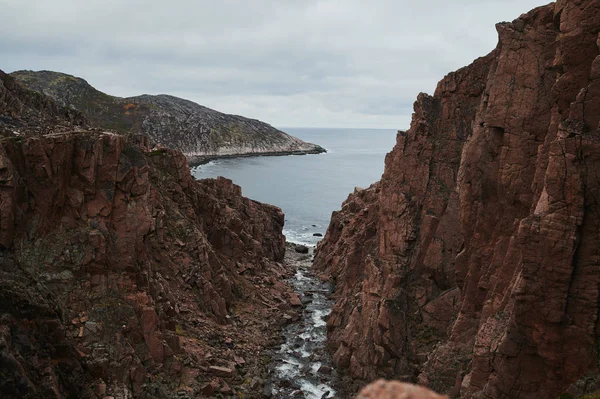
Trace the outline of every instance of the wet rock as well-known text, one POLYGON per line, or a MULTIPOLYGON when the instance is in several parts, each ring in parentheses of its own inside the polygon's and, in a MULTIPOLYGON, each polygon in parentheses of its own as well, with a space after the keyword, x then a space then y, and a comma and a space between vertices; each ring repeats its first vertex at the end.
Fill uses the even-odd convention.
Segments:
POLYGON ((319 378, 315 377, 314 362, 323 355, 323 361, 330 362, 328 354, 324 349, 326 334, 325 328, 314 329, 312 314, 316 311, 327 312, 332 303, 326 299, 312 300, 301 296, 308 291, 315 292, 328 291, 328 285, 322 282, 307 271, 310 266, 310 261, 290 250, 285 256, 293 258, 299 272, 304 277, 300 279, 295 277, 290 280, 294 286, 295 292, 299 294, 300 302, 307 307, 302 312, 298 311, 294 316, 295 322, 291 323, 284 329, 283 334, 286 344, 281 347, 280 352, 283 356, 286 371, 281 371, 277 362, 273 362, 274 372, 271 381, 278 385, 285 385, 278 392, 281 397, 296 397, 293 395, 305 396, 297 385, 300 378, 304 379, 307 383, 312 385, 317 389, 321 390, 320 385, 333 386, 332 376, 324 374, 319 378), (298 376, 293 382, 288 371, 291 367, 293 375, 298 376))
POLYGON ((291 321, 296 322, 300 320, 301 320, 301 314, 297 312, 290 312, 291 321))
POLYGON ((318 372, 318 373, 323 374, 331 374, 332 370, 331 367, 324 365, 323 365, 319 367, 318 372))
POLYGON ((301 300, 301 304, 303 305, 307 305, 313 301, 309 298, 307 297, 302 297, 301 300))
POLYGON ((263 381, 260 379, 256 377, 252 379, 250 385, 251 389, 255 391, 259 390, 259 388, 263 385, 263 381))
POLYGON ((296 245, 294 249, 296 252, 300 253, 305 254, 309 253, 309 249, 307 246, 301 245, 296 245))
POLYGON ((293 292, 294 293, 290 293, 290 297, 289 302, 292 307, 301 307, 302 305, 302 301, 299 293, 293 292))
POLYGON ((272 386, 268 385, 263 388, 262 395, 265 398, 271 398, 272 396, 272 386))
POLYGON ((323 237, 323 234, 319 233, 314 233, 313 236, 316 237, 323 237))

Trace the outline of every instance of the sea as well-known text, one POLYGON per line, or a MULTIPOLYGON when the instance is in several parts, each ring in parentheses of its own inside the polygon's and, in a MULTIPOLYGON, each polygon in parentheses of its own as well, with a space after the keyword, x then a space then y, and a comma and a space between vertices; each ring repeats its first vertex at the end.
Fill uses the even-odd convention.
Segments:
POLYGON ((340 209, 342 203, 356 187, 365 188, 380 179, 383 172, 385 155, 391 151, 396 141, 396 130, 378 129, 284 128, 282 130, 305 141, 317 144, 327 149, 327 153, 312 155, 266 156, 218 159, 192 169, 192 173, 197 179, 210 178, 221 176, 228 178, 241 187, 243 195, 252 199, 280 207, 285 214, 284 233, 288 242, 313 246, 322 238, 314 235, 319 234, 324 235, 329 224, 332 212, 340 209))

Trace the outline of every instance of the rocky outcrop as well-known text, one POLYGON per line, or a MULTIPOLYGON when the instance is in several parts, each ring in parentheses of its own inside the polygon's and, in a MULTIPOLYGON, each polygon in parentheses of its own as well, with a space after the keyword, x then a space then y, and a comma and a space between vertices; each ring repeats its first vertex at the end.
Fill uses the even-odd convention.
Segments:
POLYGON ((556 397, 566 391, 577 393, 594 389, 597 364, 599 283, 597 250, 600 239, 598 191, 600 96, 600 3, 594 0, 561 1, 531 11, 511 23, 498 23, 499 45, 491 54, 441 80, 434 95, 419 94, 410 130, 399 133, 396 146, 387 157, 383 179, 368 189, 354 192, 333 217, 325 238, 319 245, 314 267, 336 283, 336 303, 328 322, 330 345, 336 363, 355 378, 394 377, 421 383, 453 397, 527 398, 556 397))
POLYGON ((278 306, 286 303, 291 290, 282 281, 294 274, 282 264, 286 241, 282 233, 284 218, 281 209, 244 198, 240 188, 225 178, 196 181, 191 175, 185 156, 176 150, 150 149, 147 136, 125 136, 87 129, 79 114, 56 105, 53 101, 15 85, 7 75, 0 75, 0 102, 5 137, 0 138, 0 390, 2 398, 186 398, 226 394, 256 397, 262 392, 263 378, 271 359, 259 355, 277 339, 277 326, 285 323, 278 306))
POLYGON ((360 391, 356 399, 448 399, 448 397, 435 394, 435 393, 424 388, 409 384, 393 381, 377 380, 360 391))
POLYGON ((47 95, 63 106, 75 109, 83 113, 93 126, 116 131, 120 133, 148 134, 154 144, 181 150, 192 164, 201 163, 215 158, 256 155, 315 154, 326 151, 320 146, 302 141, 279 130, 263 122, 234 115, 224 114, 184 99, 166 95, 144 95, 126 98, 110 96, 95 89, 83 79, 60 73, 48 71, 18 71, 11 74, 15 79, 28 88, 47 95))
POLYGON ((240 188, 227 179, 194 181, 183 154, 171 150, 149 151, 147 140, 100 133, 77 134, 5 139, 0 148, 0 299, 0 368, 3 397, 104 397, 97 389, 116 397, 174 397, 182 389, 192 397, 214 378, 235 376, 236 358, 246 358, 260 376, 261 358, 255 355, 270 337, 262 331, 267 325, 251 325, 252 318, 239 316, 252 311, 262 312, 263 323, 272 325, 273 317, 265 318, 283 297, 287 287, 280 286, 274 294, 270 289, 285 272, 281 263, 284 254, 283 217, 281 209, 242 198, 240 188), (213 370, 231 370, 227 376, 213 370))
POLYGON ((15 79, 0 70, 0 135, 6 136, 25 131, 29 134, 41 134, 63 130, 72 131, 75 127, 88 124, 83 115, 76 111, 59 105, 46 96, 23 88, 15 79))

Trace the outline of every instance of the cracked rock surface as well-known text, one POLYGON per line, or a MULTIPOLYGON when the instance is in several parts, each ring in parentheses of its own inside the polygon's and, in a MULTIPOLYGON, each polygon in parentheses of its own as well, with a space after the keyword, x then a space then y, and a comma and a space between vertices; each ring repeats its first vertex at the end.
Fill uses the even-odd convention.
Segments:
POLYGON ((318 247, 315 263, 318 272, 335 284, 336 303, 328 320, 329 344, 336 365, 354 380, 386 376, 419 383, 456 398, 551 398, 567 391, 573 395, 596 390, 599 300, 600 171, 600 2, 593 0, 560 1, 533 10, 510 23, 498 23, 499 43, 494 51, 464 68, 449 74, 439 83, 433 96, 421 93, 416 100, 410 130, 399 133, 396 146, 387 156, 382 179, 367 189, 353 192, 334 216, 325 237, 318 247))

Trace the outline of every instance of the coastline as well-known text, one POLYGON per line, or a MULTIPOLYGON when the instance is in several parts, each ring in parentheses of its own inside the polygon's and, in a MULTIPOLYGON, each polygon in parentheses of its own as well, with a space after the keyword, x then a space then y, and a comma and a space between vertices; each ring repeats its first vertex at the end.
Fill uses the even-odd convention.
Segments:
POLYGON ((191 156, 186 155, 187 160, 190 167, 194 167, 204 165, 211 161, 219 159, 244 158, 251 157, 274 156, 304 155, 310 155, 326 153, 329 152, 324 148, 316 145, 314 149, 306 150, 283 151, 261 152, 255 152, 249 153, 213 155, 191 156))

